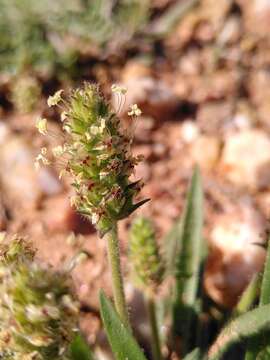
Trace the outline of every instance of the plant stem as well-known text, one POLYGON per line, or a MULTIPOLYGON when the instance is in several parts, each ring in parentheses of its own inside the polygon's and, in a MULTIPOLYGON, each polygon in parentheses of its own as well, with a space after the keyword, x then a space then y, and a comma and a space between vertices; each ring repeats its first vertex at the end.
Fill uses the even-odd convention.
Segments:
POLYGON ((152 355, 154 360, 161 360, 162 358, 161 350, 159 333, 156 315, 156 308, 155 301, 152 295, 148 295, 147 298, 147 306, 149 319, 151 330, 152 344, 151 342, 152 351, 152 355))
POLYGON ((106 236, 108 253, 109 262, 111 270, 113 292, 115 308, 120 318, 125 326, 130 329, 129 319, 127 307, 125 299, 123 280, 122 276, 120 258, 119 246, 119 242, 117 234, 117 228, 116 226, 109 232, 108 232, 106 236))

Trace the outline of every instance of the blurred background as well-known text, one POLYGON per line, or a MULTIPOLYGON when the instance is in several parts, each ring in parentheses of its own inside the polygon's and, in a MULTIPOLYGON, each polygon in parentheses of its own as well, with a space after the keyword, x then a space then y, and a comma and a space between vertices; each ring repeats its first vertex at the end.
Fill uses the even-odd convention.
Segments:
MULTIPOLYGON (((121 112, 124 116, 130 104, 137 103, 144 113, 135 126, 134 153, 144 155, 145 161, 137 168, 136 177, 144 180, 143 196, 152 200, 139 211, 143 214, 152 217, 156 223, 160 241, 181 213, 188 181, 195 163, 202 169, 205 197, 205 244, 209 247, 203 286, 207 296, 222 308, 228 309, 235 305, 239 296, 252 277, 263 265, 265 252, 264 245, 268 225, 270 198, 270 0, 264 0, 30 0, 0 0, 0 231, 25 234, 35 243, 40 259, 59 267, 81 247, 89 250, 90 258, 73 272, 84 315, 82 323, 89 341, 95 344, 100 327, 98 312, 98 292, 101 286, 110 292, 110 281, 105 258, 105 242, 98 240, 93 227, 70 208, 69 198, 72 193, 69 183, 58 179, 57 168, 43 168, 36 173, 33 165, 35 157, 42 146, 52 147, 56 140, 41 137, 34 127, 38 116, 47 117, 55 131, 60 133, 61 124, 56 110, 47 107, 46 98, 57 90, 80 86, 84 80, 98 82, 109 98, 112 83, 122 84, 129 89, 121 112)), ((124 255, 128 244, 127 232, 129 220, 121 225, 122 250, 124 255)), ((126 288, 131 299, 133 290, 131 285, 126 288)), ((126 274, 129 269, 123 257, 126 274)))

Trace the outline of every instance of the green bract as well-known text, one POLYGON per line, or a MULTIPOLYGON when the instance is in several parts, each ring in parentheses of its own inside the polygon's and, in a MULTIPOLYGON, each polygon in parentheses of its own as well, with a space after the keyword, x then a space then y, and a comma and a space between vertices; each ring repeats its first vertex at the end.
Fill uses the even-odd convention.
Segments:
POLYGON ((134 198, 141 189, 141 181, 131 182, 129 178, 133 171, 136 164, 141 160, 140 156, 134 157, 131 152, 132 136, 122 129, 120 120, 116 114, 101 95, 98 86, 86 82, 82 88, 73 91, 67 100, 62 100, 60 91, 49 98, 49 105, 59 105, 64 108, 61 117, 64 124, 63 128, 67 132, 66 143, 53 149, 54 156, 59 159, 64 166, 60 174, 69 173, 72 177, 76 194, 71 200, 72 205, 82 214, 90 218, 102 236, 114 227, 117 221, 126 217, 148 200, 144 200, 134 204, 134 198))
POLYGON ((55 359, 70 359, 68 348, 77 328, 78 314, 78 307, 70 289, 70 282, 67 274, 63 272, 56 272, 51 269, 47 269, 33 262, 34 253, 30 246, 22 239, 14 237, 9 243, 1 243, 0 250, 0 359, 28 360, 33 359, 48 360, 55 359))
POLYGON ((129 253, 132 270, 136 283, 140 286, 148 290, 160 284, 162 280, 163 272, 163 266, 162 261, 156 241, 154 228, 152 222, 146 218, 140 217, 133 222, 130 233, 130 248, 129 253))

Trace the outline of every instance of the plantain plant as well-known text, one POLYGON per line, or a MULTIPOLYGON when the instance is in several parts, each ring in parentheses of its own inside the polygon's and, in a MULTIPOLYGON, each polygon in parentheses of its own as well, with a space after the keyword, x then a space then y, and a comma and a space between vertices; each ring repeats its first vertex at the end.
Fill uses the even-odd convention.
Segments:
MULTIPOLYGON (((67 174, 71 176, 75 194, 71 199, 71 203, 77 211, 89 219, 96 228, 100 237, 106 236, 109 262, 111 270, 115 306, 120 317, 124 324, 129 327, 129 321, 120 262, 118 233, 117 228, 119 220, 124 219, 147 201, 147 199, 135 203, 134 199, 142 187, 140 180, 131 182, 130 177, 135 167, 140 160, 141 156, 134 157, 131 151, 132 135, 122 129, 121 122, 117 115, 101 95, 98 86, 86 83, 83 87, 72 92, 68 99, 63 99, 61 90, 48 99, 49 106, 59 105, 62 109, 61 117, 63 122, 63 127, 66 132, 66 142, 53 149, 54 156, 57 162, 63 165, 60 175, 67 174)), ((40 119, 38 123, 39 132, 46 133, 46 119, 40 119)), ((140 113, 139 107, 133 106, 129 112, 130 116, 135 116, 140 113)), ((121 96, 124 90, 116 88, 112 89, 121 96)), ((41 152, 40 159, 44 162, 48 161, 41 152)))
MULTIPOLYGON (((268 359, 269 343, 265 335, 270 331, 269 277, 270 259, 270 246, 268 246, 264 275, 253 278, 230 317, 205 296, 201 283, 203 267, 206 251, 202 234, 203 218, 203 195, 200 172, 197 167, 192 177, 183 214, 163 240, 162 249, 157 245, 155 228, 151 220, 140 217, 135 219, 130 229, 129 242, 129 258, 133 282, 143 293, 148 311, 148 318, 152 332, 152 355, 148 357, 134 337, 125 297, 117 228, 119 221, 127 217, 149 199, 135 201, 142 187, 141 180, 131 181, 131 174, 142 157, 132 155, 133 132, 124 128, 117 113, 104 98, 97 85, 85 83, 82 87, 73 91, 66 97, 61 89, 48 99, 48 106, 59 106, 63 130, 62 143, 54 147, 51 155, 47 148, 42 148, 35 165, 56 163, 60 170, 60 177, 68 175, 75 192, 70 200, 72 206, 95 225, 100 238, 104 238, 107 243, 108 258, 112 277, 113 304, 101 290, 100 297, 100 313, 115 360, 137 360, 173 358, 173 353, 186 360, 221 360, 232 347, 237 354, 231 358, 268 359), (161 337, 160 323, 167 323, 171 324, 166 334, 161 337), (161 296, 158 290, 166 280, 165 287, 171 284, 166 295, 161 296), (246 344, 246 355, 242 352, 233 347, 239 343, 246 344), (221 331, 214 342, 213 325, 221 331), (259 306, 252 309, 259 295, 259 306)), ((78 307, 67 272, 56 273, 51 269, 46 269, 35 262, 33 249, 19 238, 15 238, 7 244, 3 242, 0 249, 0 274, 1 278, 0 307, 0 359, 44 359, 91 360, 95 357, 81 336, 78 327, 78 307)), ((49 123, 46 119, 39 119, 36 124, 39 131, 43 135, 51 134, 49 123)), ((114 84, 112 90, 118 96, 120 107, 127 90, 114 84)), ((133 118, 142 113, 135 103, 127 114, 133 118)))
POLYGON ((0 359, 33 360, 59 359, 68 360, 76 359, 72 353, 70 344, 77 340, 73 345, 73 353, 77 351, 79 334, 78 330, 79 310, 79 304, 74 294, 69 274, 65 271, 56 271, 41 264, 35 258, 35 251, 32 245, 21 237, 15 236, 8 240, 3 235, 0 247, 0 274, 1 281, 0 290, 0 359))

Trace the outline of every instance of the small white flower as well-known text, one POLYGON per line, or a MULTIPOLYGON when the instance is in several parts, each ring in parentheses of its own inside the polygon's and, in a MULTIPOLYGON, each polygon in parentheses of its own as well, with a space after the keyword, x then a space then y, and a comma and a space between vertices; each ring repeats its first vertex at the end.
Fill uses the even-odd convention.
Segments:
POLYGON ((70 199, 70 203, 71 207, 75 207, 76 208, 79 204, 79 198, 75 195, 73 196, 71 196, 70 199))
POLYGON ((61 301, 64 307, 66 308, 73 313, 77 314, 79 311, 79 304, 75 302, 72 300, 71 296, 66 294, 62 297, 61 301))
POLYGON ((67 173, 68 172, 64 169, 63 168, 60 172, 58 178, 59 176, 59 180, 61 180, 67 173))
POLYGON ((36 127, 41 134, 46 135, 48 130, 47 129, 47 119, 43 118, 38 118, 36 122, 36 127))
POLYGON ((97 155, 97 159, 99 162, 107 159, 110 155, 108 153, 104 153, 104 154, 97 155))
POLYGON ((50 300, 54 300, 55 296, 54 293, 50 292, 49 292, 45 294, 46 299, 50 300))
POLYGON ((93 225, 97 224, 97 223, 99 220, 99 215, 96 213, 92 213, 92 219, 91 220, 93 225))
POLYGON ((60 347, 58 354, 60 356, 62 356, 66 350, 66 348, 64 347, 60 347))
POLYGON ((44 157, 47 153, 47 148, 46 147, 42 147, 41 149, 41 153, 44 157))
POLYGON ((67 112, 63 111, 65 112, 62 112, 60 118, 63 123, 66 119, 67 117, 67 112))
POLYGON ((46 166, 51 164, 51 163, 46 157, 47 152, 47 148, 45 147, 41 148, 41 150, 40 155, 39 153, 35 159, 34 165, 37 171, 38 170, 40 169, 40 163, 41 163, 46 166))
POLYGON ((90 131, 92 135, 97 135, 99 132, 99 127, 94 125, 93 124, 90 128, 90 131))
POLYGON ((43 307, 43 313, 47 314, 47 316, 55 320, 59 319, 60 317, 60 312, 58 308, 55 306, 47 305, 43 307))
POLYGON ((89 141, 91 140, 91 135, 88 131, 87 133, 86 131, 85 136, 88 142, 89 141))
POLYGON ((76 180, 78 184, 81 184, 82 182, 82 178, 83 180, 84 176, 83 172, 81 172, 76 176, 76 180))
POLYGON ((118 93, 122 95, 126 94, 127 90, 127 88, 123 86, 119 85, 113 84, 111 87, 112 92, 114 93, 118 93))
POLYGON ((106 149, 106 145, 101 144, 101 145, 96 146, 93 150, 101 151, 105 149, 106 149))
POLYGON ((103 171, 105 172, 100 172, 100 174, 99 175, 101 180, 105 178, 108 174, 108 172, 103 171))
POLYGON ((102 117, 100 123, 101 121, 101 123, 99 128, 101 133, 103 133, 104 130, 106 126, 106 120, 103 118, 102 117))
POLYGON ((56 157, 61 157, 65 152, 65 148, 64 150, 63 146, 59 145, 55 147, 52 150, 53 155, 56 157))
POLYGON ((143 113, 142 112, 138 106, 137 104, 134 104, 130 106, 130 110, 131 109, 128 113, 129 116, 139 116, 143 113))
POLYGON ((71 133, 71 129, 70 125, 66 124, 64 124, 62 128, 63 130, 69 134, 71 133))
POLYGON ((42 161, 44 165, 48 166, 48 165, 52 164, 51 163, 47 158, 43 157, 42 161))
POLYGON ((38 322, 46 320, 46 316, 45 314, 40 307, 33 305, 35 304, 30 304, 26 307, 25 311, 27 319, 32 322, 38 322))
POLYGON ((49 96, 48 100, 47 101, 48 106, 51 107, 56 105, 60 102, 62 98, 61 99, 61 95, 63 91, 62 89, 60 90, 58 90, 53 96, 49 96))

